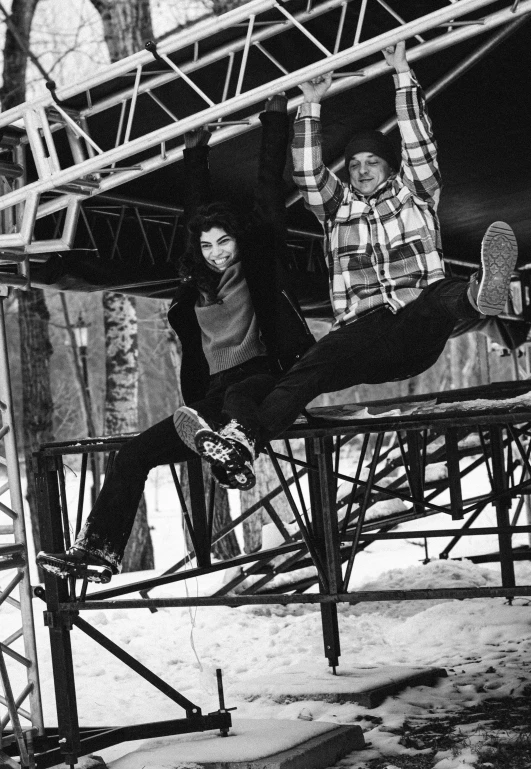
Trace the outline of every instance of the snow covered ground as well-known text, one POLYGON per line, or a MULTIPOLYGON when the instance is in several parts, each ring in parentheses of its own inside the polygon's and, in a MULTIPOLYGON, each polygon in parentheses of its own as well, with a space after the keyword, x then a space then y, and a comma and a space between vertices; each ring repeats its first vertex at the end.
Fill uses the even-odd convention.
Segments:
MULTIPOLYGON (((218 709, 215 668, 223 669, 227 707, 237 707, 235 718, 298 719, 362 725, 369 748, 341 760, 342 769, 362 769, 372 759, 384 758, 390 768, 399 757, 423 752, 401 744, 398 732, 404 721, 424 716, 442 717, 490 699, 522 695, 531 683, 531 600, 517 598, 511 607, 504 599, 479 599, 463 601, 388 602, 339 607, 342 654, 340 668, 399 665, 444 667, 449 674, 434 687, 420 686, 408 689, 370 710, 358 704, 306 699, 279 702, 271 695, 244 696, 241 692, 257 676, 267 674, 271 684, 284 681, 290 670, 306 671, 309 680, 316 671, 330 675, 330 693, 336 684, 323 655, 320 612, 317 606, 162 609, 153 614, 144 609, 85 612, 82 617, 119 644, 207 712, 218 709)), ((72 634, 80 721, 85 724, 125 724, 184 717, 183 711, 75 628, 72 634)), ((421 565, 425 550, 413 542, 377 542, 358 556, 353 586, 368 589, 500 585, 499 566, 477 566, 465 561, 439 561, 421 565)), ((162 470, 150 480, 148 492, 159 571, 182 556, 182 533, 168 492, 169 482, 162 470)), ((49 646, 41 612, 43 605, 36 601, 35 613, 46 724, 56 722, 49 646)), ((473 733, 461 751, 439 751, 431 765, 437 769, 464 769, 478 764, 473 733)), ((189 584, 189 594, 210 592, 222 578, 219 574, 189 584)), ((3 608, 2 638, 15 629, 19 614, 12 607, 3 608)), ((132 750, 139 743, 129 743, 98 752, 109 762, 132 750)), ((518 584, 531 584, 531 564, 516 563, 518 584)), ((152 595, 184 595, 183 585, 158 588, 152 595)), ((135 580, 138 575, 121 575, 114 582, 135 580)), ((443 548, 447 540, 438 540, 432 557, 443 548)), ((477 549, 490 549, 488 544, 472 542, 477 549)))

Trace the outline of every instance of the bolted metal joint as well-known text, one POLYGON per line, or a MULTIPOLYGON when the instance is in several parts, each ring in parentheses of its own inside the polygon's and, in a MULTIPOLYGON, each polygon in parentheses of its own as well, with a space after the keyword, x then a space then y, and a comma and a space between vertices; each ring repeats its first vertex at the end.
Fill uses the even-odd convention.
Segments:
POLYGON ((43 614, 45 626, 54 629, 61 629, 72 630, 73 622, 79 614, 78 610, 66 613, 51 611, 44 611, 43 614))

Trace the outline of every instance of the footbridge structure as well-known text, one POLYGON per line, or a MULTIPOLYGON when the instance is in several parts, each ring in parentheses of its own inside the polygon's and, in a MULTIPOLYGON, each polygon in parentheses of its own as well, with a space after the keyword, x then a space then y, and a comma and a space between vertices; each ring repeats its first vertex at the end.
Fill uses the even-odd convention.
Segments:
MULTIPOLYGON (((380 53, 385 46, 406 38, 409 58, 425 88, 440 148, 445 188, 441 217, 448 270, 464 276, 477 267, 482 230, 494 219, 507 219, 517 234, 521 253, 513 279, 512 298, 495 330, 512 350, 526 341, 530 320, 531 223, 529 218, 531 117, 524 98, 531 90, 531 47, 529 43, 531 0, 402 0, 254 0, 219 17, 203 21, 108 67, 79 85, 57 88, 50 82, 48 95, 0 114, 0 437, 4 445, 0 513, 0 612, 19 612, 21 629, 0 641, 0 764, 15 767, 52 766, 126 739, 230 726, 220 679, 220 710, 207 714, 90 625, 82 613, 125 606, 156 610, 159 606, 318 603, 321 607, 325 656, 333 669, 341 659, 337 605, 379 600, 531 595, 531 586, 516 585, 514 560, 529 557, 525 547, 513 548, 512 537, 531 532, 525 513, 531 479, 531 399, 526 367, 520 380, 467 390, 316 411, 287 431, 284 451, 268 449, 280 484, 224 530, 212 536, 213 508, 207 508, 199 462, 189 462, 191 507, 186 516, 193 547, 194 569, 183 571, 183 561, 158 578, 94 592, 46 576, 44 587, 32 591, 3 309, 10 291, 35 286, 80 291, 108 289, 161 298, 170 297, 177 284, 176 265, 183 247, 183 133, 207 124, 212 128, 211 166, 215 188, 233 191, 236 205, 250 196, 256 164, 258 115, 267 96, 285 90, 292 113, 301 102, 298 84, 321 73, 335 73, 322 111, 329 165, 340 170, 342 150, 352 130, 369 125, 394 135, 389 70, 380 53), (438 537, 454 537, 437 555, 448 558, 462 537, 497 535, 501 585, 482 589, 362 592, 349 589, 358 554, 375 539, 425 538, 428 559, 438 537), (73 630, 87 633, 185 710, 183 719, 131 728, 79 727, 70 636, 73 630), (248 516, 267 514, 282 540, 278 547, 221 563, 212 561, 211 546, 248 516), (48 729, 43 721, 31 598, 43 604, 51 640, 59 729, 48 729), (199 598, 157 597, 156 587, 235 566, 234 576, 216 594, 199 598), (490 488, 472 496, 463 482, 476 468, 483 467, 490 488), (282 494, 297 526, 289 531, 274 507, 282 494), (453 528, 416 525, 438 514, 455 521, 453 528), (496 510, 496 525, 480 525, 488 504, 496 510), (434 465, 445 465, 439 475, 429 472, 434 465)), ((69 543, 68 511, 64 489, 64 457, 79 453, 83 458, 75 528, 81 526, 87 459, 92 453, 116 452, 126 439, 114 436, 44 445, 39 453, 37 477, 44 548, 58 551, 69 543)), ((287 177, 291 270, 307 317, 330 318, 321 235, 287 177)), ((174 468, 177 500, 184 497, 174 468)))

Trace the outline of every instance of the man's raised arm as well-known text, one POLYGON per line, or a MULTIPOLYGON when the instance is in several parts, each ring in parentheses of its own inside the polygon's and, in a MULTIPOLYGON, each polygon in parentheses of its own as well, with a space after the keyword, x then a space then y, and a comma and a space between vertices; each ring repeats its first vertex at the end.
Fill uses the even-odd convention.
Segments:
POLYGON ((394 68, 396 73, 393 77, 396 89, 396 112, 402 140, 402 164, 399 172, 405 185, 409 187, 414 194, 430 203, 436 208, 439 200, 441 181, 437 158, 437 147, 433 136, 432 125, 425 108, 425 99, 421 88, 407 61, 405 42, 401 41, 394 46, 390 46, 383 50, 383 54, 389 66, 394 68))
POLYGON ((331 72, 300 85, 305 100, 299 108, 295 121, 292 148, 294 171, 293 179, 303 196, 306 205, 318 218, 322 222, 333 217, 342 202, 344 187, 340 180, 323 164, 321 145, 320 101, 331 85, 331 72))

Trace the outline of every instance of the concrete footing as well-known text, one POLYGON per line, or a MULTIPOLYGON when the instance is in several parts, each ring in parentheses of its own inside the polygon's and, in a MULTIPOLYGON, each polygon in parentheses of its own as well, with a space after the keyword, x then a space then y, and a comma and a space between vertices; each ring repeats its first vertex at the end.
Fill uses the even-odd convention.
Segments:
POLYGON ((365 746, 362 730, 358 725, 339 726, 331 723, 273 719, 236 719, 228 737, 223 738, 214 732, 178 736, 149 741, 134 751, 110 763, 110 769, 159 769, 163 766, 171 766, 177 769, 276 769, 326 769, 353 751, 363 750, 365 746))
POLYGON ((310 677, 305 666, 294 666, 282 669, 281 677, 272 675, 255 677, 239 681, 230 692, 249 700, 266 697, 280 703, 302 700, 321 700, 329 702, 354 702, 370 708, 378 706, 387 696, 393 695, 410 686, 434 685, 438 679, 447 675, 443 668, 420 668, 405 666, 389 666, 359 667, 342 664, 335 675, 324 666, 310 677))

